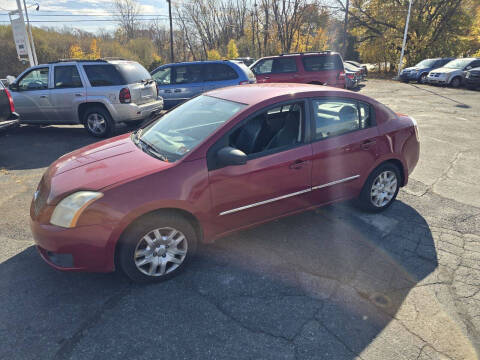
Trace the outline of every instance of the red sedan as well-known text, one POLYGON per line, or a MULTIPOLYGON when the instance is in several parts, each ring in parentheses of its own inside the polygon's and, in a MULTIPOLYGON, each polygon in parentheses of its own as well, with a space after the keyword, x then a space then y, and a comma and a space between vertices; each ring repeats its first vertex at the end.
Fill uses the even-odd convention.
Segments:
POLYGON ((400 187, 405 185, 419 158, 419 140, 415 121, 408 116, 396 114, 375 100, 353 92, 314 85, 284 84, 259 84, 219 89, 194 98, 169 112, 159 119, 132 134, 126 134, 88 146, 63 156, 50 166, 41 180, 31 205, 31 228, 41 255, 48 264, 59 270, 109 272, 119 267, 135 281, 158 281, 171 277, 184 267, 194 253, 199 242, 208 243, 230 232, 322 205, 353 198, 367 211, 377 212, 386 209, 394 200, 400 187))

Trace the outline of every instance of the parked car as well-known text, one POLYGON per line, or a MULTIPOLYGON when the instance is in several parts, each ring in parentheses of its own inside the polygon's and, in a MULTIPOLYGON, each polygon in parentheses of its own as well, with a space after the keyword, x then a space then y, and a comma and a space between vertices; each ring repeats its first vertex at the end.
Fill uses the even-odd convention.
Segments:
POLYGON ((465 81, 467 88, 474 90, 475 89, 480 87, 480 67, 476 67, 478 68, 473 68, 467 71, 465 77, 465 81))
POLYGON ((0 82, 0 132, 10 129, 18 125, 19 121, 18 120, 19 117, 15 110, 14 102, 10 93, 9 90, 4 87, 3 82, 0 82))
POLYGON ((236 58, 233 60, 239 61, 243 63, 248 67, 253 64, 256 60, 254 58, 248 57, 238 57, 240 58, 236 58))
POLYGON ((357 88, 359 85, 360 80, 358 78, 356 73, 351 71, 345 70, 346 84, 346 89, 352 90, 353 89, 357 88))
POLYGON ((157 90, 155 84, 147 70, 138 62, 123 60, 78 60, 74 61, 61 61, 35 66, 26 70, 9 86, 22 123, 37 124, 83 124, 90 134, 97 137, 106 137, 113 133, 117 124, 123 122, 138 123, 162 110, 163 106, 163 100, 157 96, 157 90))
POLYGON ((358 62, 350 60, 347 60, 343 62, 345 62, 349 64, 357 67, 363 70, 363 75, 365 80, 366 76, 367 78, 368 72, 367 64, 362 64, 358 62))
POLYGON ((46 170, 34 195, 30 211, 32 232, 40 254, 48 264, 59 270, 107 272, 120 268, 135 281, 146 282, 164 280, 178 273, 192 257, 199 243, 210 243, 227 233, 322 205, 353 198, 367 211, 380 212, 392 204, 400 187, 405 185, 419 158, 419 142, 415 120, 405 115, 396 114, 375 100, 357 93, 328 87, 299 84, 256 84, 218 89, 191 99, 131 134, 126 134, 82 148, 60 158, 46 170))
POLYGON ((152 71, 152 76, 157 83, 159 94, 164 98, 164 105, 166 109, 173 107, 203 92, 227 86, 251 84, 256 82, 254 74, 242 63, 234 61, 220 60, 218 61, 206 61, 186 62, 163 65, 152 71))
POLYGON ((341 55, 335 52, 326 51, 324 52, 317 52, 286 54, 278 56, 265 57, 258 60, 250 67, 257 79, 258 83, 282 82, 303 83, 322 85, 328 85, 340 88, 346 88, 345 72, 343 61, 341 55))
POLYGON ((427 77, 427 82, 431 84, 445 85, 449 85, 455 88, 461 86, 464 82, 466 71, 476 67, 480 67, 480 58, 460 58, 449 62, 442 67, 434 70, 429 73, 427 77))
POLYGON ((358 86, 360 82, 363 78, 362 69, 359 68, 348 63, 344 63, 344 65, 347 81, 347 88, 350 89, 350 87, 349 80, 354 80, 354 88, 358 86), (353 74, 354 76, 351 75, 353 74))
POLYGON ((416 81, 419 83, 426 83, 427 77, 429 72, 435 69, 442 67, 449 62, 456 58, 433 58, 423 60, 414 66, 406 68, 401 71, 400 78, 403 82, 416 81))

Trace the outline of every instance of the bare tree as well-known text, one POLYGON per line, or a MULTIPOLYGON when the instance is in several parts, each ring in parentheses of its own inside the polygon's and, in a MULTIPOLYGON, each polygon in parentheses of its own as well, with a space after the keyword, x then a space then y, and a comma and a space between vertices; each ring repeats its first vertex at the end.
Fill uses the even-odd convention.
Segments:
POLYGON ((274 20, 282 49, 282 52, 289 52, 291 49, 295 33, 299 31, 302 25, 303 19, 307 9, 308 8, 305 0, 272 0, 272 9, 274 17, 274 20))
POLYGON ((134 38, 139 27, 139 17, 140 7, 138 3, 134 0, 113 0, 113 5, 115 13, 116 18, 119 23, 120 28, 127 40, 134 38))

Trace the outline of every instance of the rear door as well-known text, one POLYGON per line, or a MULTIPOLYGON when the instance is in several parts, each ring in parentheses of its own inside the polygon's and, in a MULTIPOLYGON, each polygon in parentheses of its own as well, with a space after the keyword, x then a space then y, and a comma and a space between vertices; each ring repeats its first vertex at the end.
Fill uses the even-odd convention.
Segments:
POLYGON ((16 82, 17 88, 11 92, 17 112, 19 113, 21 121, 34 122, 50 122, 51 120, 48 115, 52 112, 52 104, 50 100, 49 79, 49 72, 50 66, 44 66, 46 67, 34 68, 26 73, 16 82))
POLYGON ((302 56, 302 64, 304 68, 306 76, 312 81, 319 82, 326 85, 343 88, 345 84, 345 76, 343 63, 339 55, 320 54, 318 55, 314 55, 302 56))
POLYGON ((260 60, 252 69, 257 79, 257 83, 280 82, 299 82, 298 70, 295 56, 287 56, 283 57, 272 58, 260 60))
POLYGON ((239 81, 239 76, 235 70, 230 66, 224 63, 207 63, 203 65, 204 87, 204 91, 212 90, 218 88, 235 85, 238 85, 239 81))
POLYGON ((51 101, 55 111, 52 112, 50 116, 52 122, 65 123, 78 123, 78 105, 86 100, 86 89, 80 77, 77 65, 53 65, 53 87, 51 90, 51 101))
POLYGON ((162 86, 163 92, 167 95, 169 100, 166 104, 172 105, 176 105, 185 101, 203 92, 204 90, 203 71, 203 65, 199 64, 180 64, 174 66, 172 69, 172 80, 170 85, 162 86))

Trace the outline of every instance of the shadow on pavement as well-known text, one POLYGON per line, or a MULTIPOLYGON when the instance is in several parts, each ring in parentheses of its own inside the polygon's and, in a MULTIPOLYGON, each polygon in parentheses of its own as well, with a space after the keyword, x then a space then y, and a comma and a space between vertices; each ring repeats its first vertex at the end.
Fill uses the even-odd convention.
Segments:
POLYGON ((154 354, 168 354, 177 359, 345 359, 352 360, 366 348, 390 322, 410 290, 437 267, 437 257, 431 233, 425 220, 412 208, 398 200, 390 209, 380 215, 364 215, 345 205, 333 206, 289 217, 223 238, 211 245, 201 247, 199 254, 182 274, 167 282, 149 286, 136 285, 117 274, 60 273, 49 268, 31 247, 0 264, 0 291, 3 297, 0 312, 0 358, 22 358, 133 359, 150 357, 154 354))
POLYGON ((455 107, 464 108, 468 109, 472 107, 464 103, 462 103, 458 101, 444 95, 438 93, 432 90, 428 89, 423 86, 418 86, 410 83, 408 84, 416 88, 432 94, 440 97, 455 103, 456 104, 455 107))

